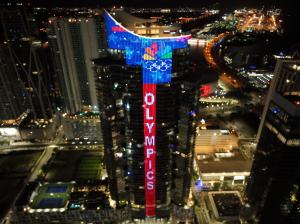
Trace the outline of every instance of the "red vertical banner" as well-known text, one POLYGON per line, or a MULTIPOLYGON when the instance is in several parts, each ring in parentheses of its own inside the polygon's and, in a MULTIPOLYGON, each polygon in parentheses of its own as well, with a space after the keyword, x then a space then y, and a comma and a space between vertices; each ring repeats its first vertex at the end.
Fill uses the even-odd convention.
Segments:
POLYGON ((156 84, 143 84, 143 93, 144 127, 144 167, 145 175, 145 200, 146 216, 150 217, 155 216, 156 200, 156 84))

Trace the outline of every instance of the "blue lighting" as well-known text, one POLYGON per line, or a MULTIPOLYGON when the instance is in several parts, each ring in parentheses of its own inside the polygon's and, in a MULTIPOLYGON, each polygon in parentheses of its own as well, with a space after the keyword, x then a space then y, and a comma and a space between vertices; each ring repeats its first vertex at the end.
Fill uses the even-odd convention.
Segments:
POLYGON ((172 53, 174 49, 183 48, 187 48, 187 41, 191 36, 184 36, 161 38, 151 38, 138 35, 128 30, 122 26, 107 12, 105 12, 106 28, 108 43, 108 47, 111 49, 125 50, 126 60, 127 65, 141 65, 143 69, 143 84, 151 84, 168 83, 171 81, 172 65, 172 53))
POLYGON ((196 182, 196 188, 199 193, 202 189, 203 189, 204 185, 201 179, 198 179, 196 182))
POLYGON ((279 113, 280 111, 280 109, 275 107, 271 108, 271 111, 275 114, 279 113))
POLYGON ((191 116, 195 116, 196 114, 194 110, 191 111, 187 113, 189 114, 187 115, 191 116))
POLYGON ((73 204, 73 202, 70 206, 71 210, 72 209, 80 208, 80 205, 76 204, 73 204))

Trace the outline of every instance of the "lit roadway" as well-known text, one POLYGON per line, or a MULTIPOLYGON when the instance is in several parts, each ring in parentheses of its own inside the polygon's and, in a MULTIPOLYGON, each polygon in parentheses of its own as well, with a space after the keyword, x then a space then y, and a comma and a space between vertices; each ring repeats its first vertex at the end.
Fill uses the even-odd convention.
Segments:
MULTIPOLYGON (((212 50, 213 48, 216 44, 230 34, 228 33, 222 33, 216 37, 209 42, 208 42, 203 51, 203 55, 206 61, 209 66, 210 67, 217 70, 222 70, 221 66, 219 65, 214 57, 212 50)), ((240 89, 243 85, 239 80, 232 78, 232 76, 228 75, 229 74, 223 72, 220 76, 220 80, 236 89, 240 89)))
POLYGON ((228 84, 236 89, 240 89, 243 85, 238 79, 231 76, 231 75, 224 72, 224 74, 223 72, 220 76, 220 80, 224 81, 223 82, 228 84))
POLYGON ((217 68, 217 65, 213 57, 212 53, 212 49, 216 43, 223 39, 226 35, 226 33, 223 33, 219 35, 213 39, 209 42, 207 44, 204 49, 203 54, 205 59, 209 66, 213 68, 217 68))
POLYGON ((41 147, 53 146, 54 147, 73 147, 78 146, 82 147, 87 146, 103 146, 103 144, 98 142, 96 143, 92 142, 88 144, 87 142, 82 142, 81 144, 78 142, 74 143, 76 144, 68 143, 59 143, 55 144, 52 142, 49 142, 45 143, 29 143, 14 145, 7 146, 5 147, 1 147, 0 152, 2 153, 12 151, 31 150, 40 150, 41 147))
POLYGON ((222 72, 219 78, 223 83, 228 85, 229 86, 233 87, 233 89, 240 89, 245 86, 244 85, 241 80, 236 77, 231 76, 233 75, 228 74, 228 68, 224 67, 222 64, 221 59, 214 56, 212 50, 216 43, 220 41, 229 35, 231 34, 227 33, 222 33, 210 42, 206 47, 204 51, 204 56, 207 62, 211 67, 216 69, 222 72))
POLYGON ((54 147, 53 147, 50 146, 45 149, 40 157, 34 166, 31 173, 28 181, 30 182, 35 181, 38 176, 40 171, 43 166, 43 165, 47 164, 47 163, 51 157, 53 152, 54 147))

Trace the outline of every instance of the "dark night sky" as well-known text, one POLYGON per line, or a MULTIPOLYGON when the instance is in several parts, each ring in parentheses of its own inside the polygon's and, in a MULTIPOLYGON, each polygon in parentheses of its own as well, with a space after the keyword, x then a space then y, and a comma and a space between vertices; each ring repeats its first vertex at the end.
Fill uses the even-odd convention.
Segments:
POLYGON ((246 6, 255 7, 265 5, 269 5, 273 4, 281 6, 288 6, 290 1, 291 4, 293 0, 223 0, 219 1, 213 0, 47 0, 26 0, 31 1, 34 5, 47 6, 72 6, 70 7, 83 6, 93 7, 97 6, 103 6, 107 7, 115 5, 120 5, 132 7, 169 7, 188 6, 199 7, 213 4, 218 2, 225 8, 230 7, 237 7, 246 6))

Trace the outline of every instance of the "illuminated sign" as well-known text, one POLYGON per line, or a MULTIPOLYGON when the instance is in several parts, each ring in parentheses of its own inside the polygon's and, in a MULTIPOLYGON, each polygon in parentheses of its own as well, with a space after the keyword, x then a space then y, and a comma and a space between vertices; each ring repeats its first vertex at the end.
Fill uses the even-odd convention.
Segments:
POLYGON ((205 84, 207 85, 202 85, 200 89, 200 96, 202 97, 206 97, 210 95, 212 91, 211 84, 205 84))
POLYGON ((156 84, 143 84, 143 96, 144 118, 144 153, 145 187, 146 211, 146 216, 155 216, 156 194, 156 188, 155 190, 156 182, 156 176, 155 178, 156 170, 156 154, 155 156, 156 148, 156 84))
POLYGON ((111 49, 116 49, 125 51, 127 65, 138 65, 142 66, 143 84, 143 97, 144 119, 144 161, 145 183, 145 199, 146 216, 155 216, 156 200, 156 104, 157 100, 156 91, 156 84, 168 83, 171 81, 172 65, 172 54, 174 49, 183 48, 187 48, 187 42, 190 36, 151 38, 138 35, 128 30, 122 26, 107 12, 105 12, 106 27, 108 46, 111 49))

